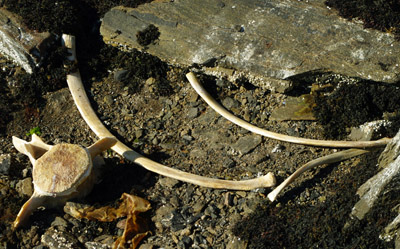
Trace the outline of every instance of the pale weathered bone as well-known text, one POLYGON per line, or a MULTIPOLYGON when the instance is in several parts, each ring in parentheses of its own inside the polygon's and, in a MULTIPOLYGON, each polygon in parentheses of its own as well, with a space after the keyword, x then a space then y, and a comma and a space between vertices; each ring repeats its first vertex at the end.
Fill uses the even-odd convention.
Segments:
MULTIPOLYGON (((178 180, 194 184, 205 187, 224 189, 241 190, 249 190, 259 188, 275 186, 276 181, 274 176, 271 172, 264 176, 249 180, 241 180, 235 181, 216 179, 192 174, 168 167, 153 161, 139 154, 118 140, 116 144, 112 148, 114 151, 128 160, 140 165, 148 170, 164 176, 170 177, 178 180)), ((101 138, 111 136, 113 136, 101 122, 92 108, 83 86, 80 75, 79 70, 67 74, 67 82, 75 103, 83 118, 95 134, 101 138)), ((73 36, 63 34, 62 39, 65 47, 68 48, 71 53, 70 60, 75 62, 75 37, 73 36)))
POLYGON ((344 148, 360 148, 377 147, 384 146, 392 139, 386 138, 374 141, 345 141, 323 140, 310 139, 290 136, 277 133, 273 132, 260 128, 245 121, 237 117, 228 111, 215 100, 203 87, 197 79, 193 72, 191 72, 185 75, 195 90, 203 99, 208 105, 218 113, 230 121, 243 128, 255 133, 269 138, 292 143, 299 144, 315 146, 329 147, 344 148))
POLYGON ((271 202, 275 201, 280 192, 287 186, 291 183, 304 172, 317 166, 325 164, 329 164, 342 161, 369 152, 368 150, 356 149, 349 149, 342 151, 338 152, 325 156, 318 158, 307 163, 298 169, 284 181, 268 194, 267 198, 268 197, 271 202))
POLYGON ((88 194, 91 190, 95 181, 96 172, 93 169, 93 159, 103 151, 109 148, 116 143, 115 137, 107 137, 103 138, 88 148, 73 144, 59 144, 52 146, 43 142, 37 135, 33 134, 31 143, 13 136, 13 145, 19 152, 28 156, 33 166, 32 174, 33 180, 34 192, 30 199, 23 205, 14 222, 12 227, 16 228, 24 224, 35 209, 40 206, 53 207, 64 204, 67 200, 75 198, 81 198, 88 194))

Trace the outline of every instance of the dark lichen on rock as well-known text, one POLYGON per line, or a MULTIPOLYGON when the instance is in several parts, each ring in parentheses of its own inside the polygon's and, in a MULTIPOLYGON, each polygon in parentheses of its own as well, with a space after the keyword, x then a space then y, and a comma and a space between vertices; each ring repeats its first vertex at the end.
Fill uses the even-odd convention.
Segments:
POLYGON ((136 35, 137 41, 141 46, 145 47, 151 44, 155 44, 156 40, 159 38, 160 34, 159 30, 155 25, 151 24, 148 27, 141 31, 138 31, 136 35))

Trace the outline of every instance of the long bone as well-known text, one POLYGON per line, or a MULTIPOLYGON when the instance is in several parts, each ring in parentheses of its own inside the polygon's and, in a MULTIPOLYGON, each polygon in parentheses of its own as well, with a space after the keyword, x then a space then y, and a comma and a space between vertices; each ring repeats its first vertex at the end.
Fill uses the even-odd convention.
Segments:
POLYGON ((364 148, 385 146, 391 139, 389 138, 384 138, 379 140, 371 141, 344 141, 326 140, 322 140, 303 138, 286 135, 273 132, 260 128, 245 121, 237 117, 228 111, 222 106, 208 93, 197 79, 193 72, 191 72, 185 75, 195 90, 203 99, 209 106, 222 116, 237 125, 243 128, 255 133, 269 138, 292 143, 299 144, 315 146, 327 147, 344 148, 364 148))
MULTIPOLYGON (((141 155, 118 140, 116 144, 112 148, 114 151, 128 160, 140 165, 148 170, 164 176, 170 177, 182 181, 205 187, 213 188, 237 190, 249 190, 258 188, 271 187, 275 185, 276 181, 274 176, 271 172, 264 176, 249 180, 242 180, 234 181, 217 179, 205 177, 185 172, 162 165, 147 158, 141 155)), ((80 75, 79 70, 75 70, 67 75, 67 82, 74 101, 83 118, 95 134, 101 138, 106 137, 113 136, 101 122, 95 113, 91 106, 88 98, 85 92, 80 75)), ((69 51, 71 55, 67 57, 71 61, 76 61, 75 38, 74 36, 63 34, 62 39, 64 45, 69 51)))

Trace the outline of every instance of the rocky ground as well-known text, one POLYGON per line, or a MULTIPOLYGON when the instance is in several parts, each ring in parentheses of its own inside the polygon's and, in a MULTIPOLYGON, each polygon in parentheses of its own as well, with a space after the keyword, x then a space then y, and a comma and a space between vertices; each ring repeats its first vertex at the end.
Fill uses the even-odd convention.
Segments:
MULTIPOLYGON (((102 179, 88 197, 77 202, 97 206, 116 205, 122 193, 130 193, 148 199, 153 207, 144 215, 151 232, 140 244, 140 248, 394 248, 394 242, 385 242, 379 239, 379 233, 397 214, 393 209, 392 198, 382 198, 375 209, 360 222, 348 216, 358 199, 356 189, 379 170, 376 165, 380 151, 335 164, 311 170, 298 179, 272 204, 265 196, 271 189, 259 189, 247 192, 207 189, 153 174, 109 151, 103 154, 106 162, 102 179)), ((142 154, 167 166, 204 176, 236 180, 253 178, 271 171, 275 174, 279 183, 304 163, 335 151, 334 149, 317 148, 280 142, 254 135, 219 116, 198 96, 184 77, 185 73, 196 68, 183 68, 170 66, 156 58, 136 51, 120 52, 97 41, 88 45, 86 39, 78 39, 78 58, 87 93, 97 114, 107 127, 123 142, 142 154), (97 48, 85 51, 90 45, 97 48), (91 54, 94 49, 98 54, 91 54)), ((11 62, 1 57, 0 100, 2 117, 0 127, 0 248, 108 248, 123 231, 117 221, 108 223, 74 218, 60 209, 40 209, 34 213, 27 227, 13 231, 10 226, 19 209, 32 193, 31 176, 32 167, 27 157, 17 152, 11 142, 12 135, 29 140, 31 128, 39 127, 42 140, 52 144, 67 142, 88 146, 97 139, 80 116, 66 85, 61 63, 63 54, 57 44, 53 49, 58 52, 33 75, 28 75, 11 62)), ((204 75, 198 75, 206 89, 231 112, 255 125, 274 131, 295 136, 322 139, 328 137, 345 138, 351 125, 382 118, 383 112, 392 114, 397 106, 382 104, 383 94, 370 101, 374 115, 365 117, 361 115, 366 106, 354 105, 354 92, 358 91, 361 99, 371 99, 370 92, 396 92, 398 88, 371 82, 375 90, 369 90, 364 81, 332 74, 314 74, 295 79, 297 87, 289 95, 296 96, 310 92, 311 84, 330 85, 329 92, 343 85, 353 86, 328 101, 336 109, 329 109, 318 99, 320 115, 339 110, 345 118, 336 118, 335 126, 323 125, 324 121, 276 121, 270 119, 272 113, 287 103, 288 95, 268 91, 243 82, 234 83, 204 75), (338 120, 347 125, 340 127, 338 120)), ((397 126, 376 136, 392 135, 397 126)))

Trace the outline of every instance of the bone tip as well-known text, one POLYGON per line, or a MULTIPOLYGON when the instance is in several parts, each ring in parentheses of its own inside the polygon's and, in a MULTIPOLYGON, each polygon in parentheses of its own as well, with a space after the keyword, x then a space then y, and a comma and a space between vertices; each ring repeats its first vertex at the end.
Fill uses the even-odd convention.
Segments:
POLYGON ((18 216, 13 223, 12 226, 12 227, 14 230, 18 228, 22 225, 21 218, 20 220, 18 216))
POLYGON ((274 202, 277 198, 278 195, 280 191, 274 191, 278 189, 276 189, 272 191, 267 195, 267 198, 272 202, 274 202))
POLYGON ((12 142, 15 147, 17 146, 15 145, 18 145, 22 143, 25 143, 25 141, 15 136, 12 136, 12 142))
POLYGON ((264 187, 272 187, 276 185, 276 180, 275 175, 271 172, 270 172, 263 178, 265 178, 265 182, 266 186, 264 187))
POLYGON ((33 210, 22 209, 18 214, 15 220, 12 225, 12 228, 15 229, 16 229, 23 226, 27 224, 28 221, 30 216, 33 212, 33 210))

